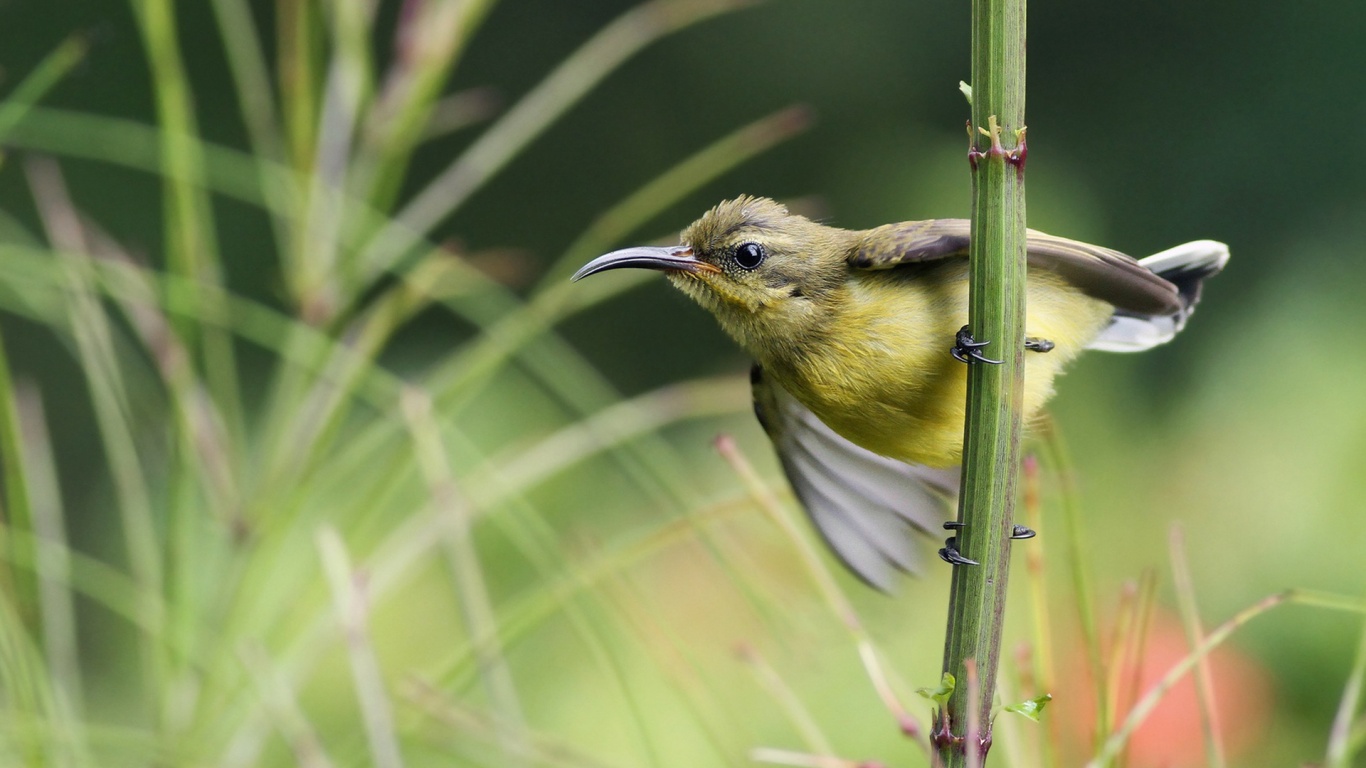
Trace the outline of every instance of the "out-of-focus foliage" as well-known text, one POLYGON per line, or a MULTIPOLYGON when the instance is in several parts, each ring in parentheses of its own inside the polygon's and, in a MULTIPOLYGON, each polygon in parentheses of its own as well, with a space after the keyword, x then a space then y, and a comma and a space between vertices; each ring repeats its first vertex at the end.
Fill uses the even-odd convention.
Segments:
MULTIPOLYGON (((1 98, 74 33, 87 51, 31 113, 0 112, 1 327, 23 439, 3 447, 24 454, 40 553, 6 565, 8 601, 0 652, 6 713, 50 713, 50 720, 5 717, 3 762, 78 764, 743 765, 754 746, 920 764, 866 677, 858 652, 880 655, 902 700, 938 679, 947 573, 936 570, 889 600, 837 575, 867 631, 853 633, 783 527, 769 514, 711 444, 727 430, 776 490, 782 483, 746 408, 745 361, 705 315, 659 281, 566 287, 560 278, 581 249, 667 238, 713 202, 745 192, 797 201, 836 226, 968 213, 962 80, 969 70, 966 4, 773 0, 658 36, 569 105, 453 209, 417 231, 432 245, 403 280, 361 258, 367 242, 407 243, 392 223, 449 165, 507 123, 546 75, 636 3, 548 0, 450 4, 471 12, 445 68, 410 60, 412 76, 466 100, 442 102, 451 128, 405 152, 330 151, 376 139, 314 102, 281 93, 281 68, 301 67, 316 98, 344 38, 356 43, 333 85, 373 97, 412 40, 394 38, 406 19, 441 3, 379 1, 373 21, 347 28, 364 2, 174 3, 175 25, 158 33, 184 60, 186 108, 205 143, 206 196, 167 181, 161 148, 176 80, 149 53, 149 20, 164 3, 61 0, 0 6, 1 98), (276 157, 254 136, 225 46, 224 8, 254 19, 278 125, 276 157), (215 252, 227 297, 177 282, 185 210, 215 252), (289 59, 290 7, 312 39, 289 59), (192 350, 187 369, 164 342, 172 332, 192 350), (330 199, 338 174, 372 181, 330 199), (74 555, 54 545, 53 510, 74 555)), ((1072 454, 1102 626, 1122 614, 1124 585, 1151 567, 1160 574, 1151 664, 1170 665, 1183 647, 1166 563, 1169 525, 1182 524, 1206 627, 1282 587, 1361 594, 1366 452, 1366 314, 1356 288, 1366 280, 1366 155, 1354 149, 1366 120, 1366 5, 1359 2, 1202 4, 1070 2, 1030 8, 1030 226, 1142 255, 1196 237, 1228 241, 1234 257, 1177 343, 1140 357, 1087 357, 1062 381, 1053 412, 1072 454)), ((1357 617, 1290 606, 1251 623, 1212 667, 1234 763, 1285 764, 1321 758, 1361 629, 1357 617)), ((1055 697, 1038 725, 1007 716, 995 755, 1022 754, 1044 732, 1069 756, 1089 753, 1087 729, 1053 728, 1087 696, 1084 665, 1058 663, 1055 697)), ((1054 479, 1044 476, 1044 550, 1055 620, 1054 657, 1081 660, 1054 479)), ((1199 731, 1152 731, 1147 741, 1185 751, 1130 754, 1131 766, 1199 764, 1199 731)), ((1011 642, 1033 641, 1026 583, 1017 578, 1011 642)), ((13 523, 16 475, 6 468, 6 523, 13 523)))

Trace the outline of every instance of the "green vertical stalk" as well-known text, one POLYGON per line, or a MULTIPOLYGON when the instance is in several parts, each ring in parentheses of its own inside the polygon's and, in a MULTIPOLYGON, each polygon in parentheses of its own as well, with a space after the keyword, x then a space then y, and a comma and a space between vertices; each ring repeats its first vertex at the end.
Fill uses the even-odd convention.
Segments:
POLYGON ((317 127, 315 120, 319 105, 317 19, 319 11, 316 0, 278 3, 276 20, 278 45, 276 54, 286 149, 295 170, 305 175, 312 171, 317 127))
POLYGON ((1019 445, 1023 394, 1026 239, 1024 183, 1025 0, 974 0, 972 11, 972 114, 969 157, 973 170, 969 325, 976 340, 989 342, 990 357, 1003 361, 998 365, 969 365, 962 489, 960 496, 958 549, 966 557, 981 564, 954 567, 943 669, 962 683, 937 718, 934 741, 945 766, 981 764, 991 743, 990 725, 1004 614, 1012 527, 1020 460, 1019 445), (970 682, 966 670, 971 666, 977 673, 970 682), (973 723, 980 724, 980 732, 968 733, 973 723))
POLYGON ((0 593, 12 603, 28 626, 35 618, 36 588, 32 574, 14 564, 34 562, 32 506, 29 489, 29 475, 24 463, 24 440, 20 425, 15 387, 9 369, 7 352, 0 337, 0 480, 4 481, 3 506, 0 510, 0 549, 4 554, 4 563, 0 565, 0 593))
MULTIPOLYGON (((166 266, 169 272, 215 286, 223 285, 222 267, 210 198, 207 193, 205 163, 195 116, 191 85, 180 50, 174 1, 170 0, 130 0, 140 30, 152 77, 158 121, 161 132, 161 164, 166 242, 166 266)), ((220 329, 195 327, 186 320, 177 328, 189 348, 202 351, 209 387, 233 437, 240 441, 245 431, 243 412, 238 386, 236 355, 230 335, 220 329)))

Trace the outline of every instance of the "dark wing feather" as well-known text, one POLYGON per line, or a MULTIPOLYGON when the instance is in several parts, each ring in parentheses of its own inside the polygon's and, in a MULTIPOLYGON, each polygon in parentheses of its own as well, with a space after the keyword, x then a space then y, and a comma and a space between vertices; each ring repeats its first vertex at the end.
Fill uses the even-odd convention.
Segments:
POLYGON ((867 451, 838 435, 783 389, 763 376, 757 365, 752 376, 757 415, 775 445, 781 464, 795 492, 821 536, 851 571, 868 583, 884 591, 890 591, 897 571, 914 572, 920 565, 920 550, 912 532, 928 533, 946 519, 950 502, 958 491, 959 469, 936 469, 907 464, 867 451))
MULTIPOLYGON (((1183 305, 1177 287, 1125 254, 1106 248, 1029 230, 1027 242, 1029 267, 1050 269, 1090 296, 1106 301, 1121 310, 1144 315, 1167 315, 1181 312, 1183 305)), ((847 259, 853 268, 874 270, 967 256, 971 223, 964 219, 937 219, 925 221, 896 223, 868 230, 858 240, 847 259)))

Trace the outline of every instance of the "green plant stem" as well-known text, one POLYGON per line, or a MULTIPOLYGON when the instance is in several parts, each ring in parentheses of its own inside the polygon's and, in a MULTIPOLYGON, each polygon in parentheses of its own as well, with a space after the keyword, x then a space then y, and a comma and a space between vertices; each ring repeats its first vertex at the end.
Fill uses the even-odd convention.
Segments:
POLYGON ((34 618, 31 614, 37 604, 33 575, 20 570, 12 569, 11 562, 33 560, 31 541, 25 541, 34 530, 28 475, 23 460, 24 437, 21 430, 15 387, 9 369, 8 354, 0 337, 0 476, 4 483, 3 508, 0 512, 0 545, 7 562, 0 567, 0 593, 14 604, 27 626, 34 618))
POLYGON ((53 88, 85 58, 88 46, 83 36, 74 35, 65 40, 43 59, 32 72, 15 87, 0 104, 0 138, 4 136, 26 116, 30 108, 53 88))
POLYGON ((276 7, 278 77, 286 148, 295 170, 305 174, 311 171, 317 130, 315 119, 319 102, 319 45, 315 21, 319 12, 318 3, 312 0, 279 3, 276 7))
MULTIPOLYGON (((204 182, 206 174, 190 84, 177 39, 175 5, 167 0, 132 0, 153 78, 158 120, 161 127, 161 170, 163 174, 167 269, 176 274, 217 285, 223 284, 214 218, 204 182)), ((211 389, 235 437, 244 433, 234 351, 229 337, 211 330, 199 334, 189 326, 179 329, 183 336, 202 343, 207 376, 211 389)))
POLYGON ((1025 267, 1024 128, 1025 76, 1025 0, 973 0, 971 152, 974 194, 971 232, 969 326, 978 340, 991 342, 989 356, 1003 361, 998 365, 969 365, 962 490, 960 496, 958 546, 963 555, 981 565, 954 567, 943 669, 961 681, 969 680, 965 672, 971 666, 977 684, 960 685, 937 720, 935 743, 943 763, 950 767, 981 763, 991 742, 990 723, 1004 614, 1012 527, 1020 462, 1019 441, 1023 398, 1025 267), (981 733, 969 733, 969 723, 981 723, 981 733))

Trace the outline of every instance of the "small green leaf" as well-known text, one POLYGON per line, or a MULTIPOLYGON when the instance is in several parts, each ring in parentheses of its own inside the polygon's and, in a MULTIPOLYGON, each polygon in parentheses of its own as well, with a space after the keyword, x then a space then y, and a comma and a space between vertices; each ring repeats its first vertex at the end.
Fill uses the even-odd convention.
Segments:
POLYGON ((1026 717, 1033 721, 1038 722, 1042 711, 1047 704, 1052 700, 1052 694, 1044 694, 1042 695, 1020 703, 1004 707, 1004 711, 1013 712, 1017 713, 1026 717))
POLYGON ((945 672, 938 687, 933 689, 926 687, 918 689, 917 693, 926 698, 934 701, 942 705, 945 704, 952 695, 956 686, 956 680, 952 674, 945 672))
POLYGON ((963 93, 970 107, 972 103, 972 86, 963 81, 960 81, 959 86, 959 90, 963 93))

